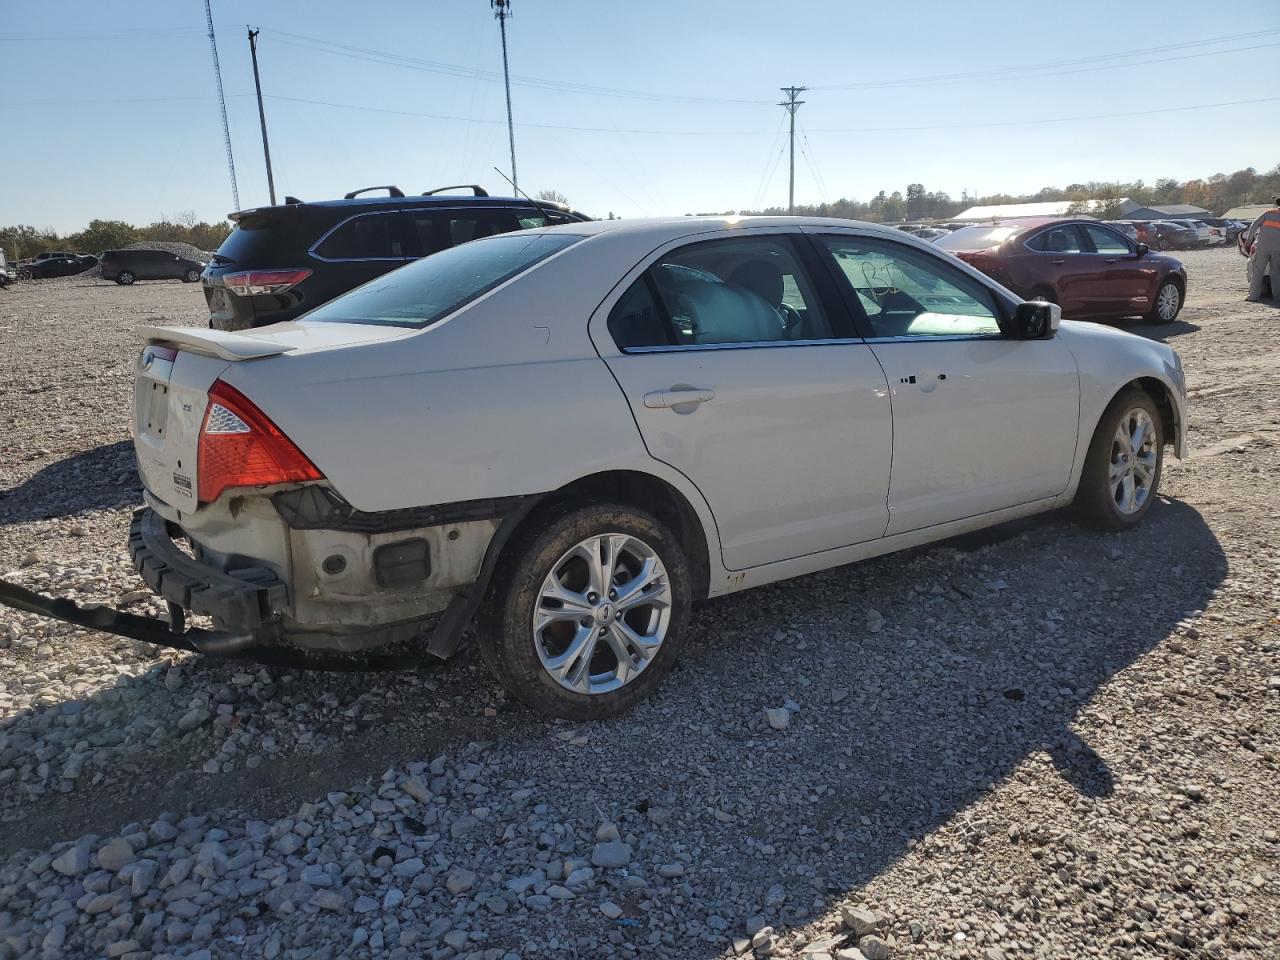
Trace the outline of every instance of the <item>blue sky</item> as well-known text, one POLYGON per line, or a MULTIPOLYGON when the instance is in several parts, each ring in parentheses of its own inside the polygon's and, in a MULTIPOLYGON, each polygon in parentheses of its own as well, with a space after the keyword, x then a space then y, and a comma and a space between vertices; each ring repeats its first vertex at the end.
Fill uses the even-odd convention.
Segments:
MULTIPOLYGON (((1188 178, 1280 163, 1280 102, 1037 124, 1022 121, 1153 111, 1273 96, 1280 49, 1280 5, 1274 0, 1149 5, 1081 2, 1066 6, 1019 2, 834 4, 815 0, 655 0, 629 4, 564 0, 514 0, 509 35, 520 183, 528 191, 554 187, 591 215, 663 215, 786 203, 786 168, 779 86, 811 86, 798 115, 797 202, 862 198, 920 181, 930 190, 1014 193, 1087 180, 1188 178)), ((413 193, 444 184, 479 182, 500 193, 494 166, 509 167, 498 30, 486 0, 213 2, 242 208, 268 202, 245 25, 262 27, 259 48, 277 191, 322 200, 367 185, 394 183, 413 193)), ((4 0, 0 35, 1 223, 20 222, 72 231, 96 217, 143 222, 187 210, 214 220, 233 208, 201 0, 105 2, 4 0)))

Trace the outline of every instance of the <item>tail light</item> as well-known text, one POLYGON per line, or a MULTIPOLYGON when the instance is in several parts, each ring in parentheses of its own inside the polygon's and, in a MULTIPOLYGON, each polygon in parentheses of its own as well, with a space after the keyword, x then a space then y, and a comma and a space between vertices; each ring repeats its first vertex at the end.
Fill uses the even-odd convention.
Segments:
POLYGON ((226 287, 237 295, 246 296, 264 294, 282 294, 312 275, 312 270, 304 268, 294 269, 260 270, 240 272, 224 275, 223 280, 226 287))
POLYGON ((323 479, 323 475, 283 432, 244 395, 219 379, 209 391, 209 400, 198 441, 198 498, 201 503, 213 502, 228 487, 256 486, 323 479))

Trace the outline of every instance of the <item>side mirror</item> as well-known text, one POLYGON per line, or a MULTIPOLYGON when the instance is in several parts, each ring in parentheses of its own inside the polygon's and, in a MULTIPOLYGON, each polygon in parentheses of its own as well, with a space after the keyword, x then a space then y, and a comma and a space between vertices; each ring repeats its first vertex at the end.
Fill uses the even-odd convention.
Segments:
POLYGON ((1148 254, 1150 249, 1147 243, 1140 242, 1136 244, 1136 257, 1140 258, 1148 254))
POLYGON ((1013 315, 1013 335, 1021 340, 1050 339, 1059 328, 1061 317, 1061 308, 1057 305, 1041 300, 1032 300, 1018 304, 1013 315))

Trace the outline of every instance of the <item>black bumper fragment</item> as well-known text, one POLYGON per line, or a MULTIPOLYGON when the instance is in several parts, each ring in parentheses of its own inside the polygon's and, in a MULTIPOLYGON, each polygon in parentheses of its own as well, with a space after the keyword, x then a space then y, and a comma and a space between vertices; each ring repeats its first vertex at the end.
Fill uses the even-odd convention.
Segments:
POLYGON ((173 541, 181 531, 150 508, 144 508, 134 512, 130 528, 129 551, 133 566, 148 585, 166 600, 187 611, 210 616, 222 627, 242 631, 253 631, 277 619, 287 606, 288 596, 286 585, 267 567, 253 567, 225 573, 184 553, 173 541))

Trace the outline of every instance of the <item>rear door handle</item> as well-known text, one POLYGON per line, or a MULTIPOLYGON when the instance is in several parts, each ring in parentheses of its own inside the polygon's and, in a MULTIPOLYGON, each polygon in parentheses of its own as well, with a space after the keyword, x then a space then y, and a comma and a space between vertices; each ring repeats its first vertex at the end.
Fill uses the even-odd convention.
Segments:
POLYGON ((645 393, 643 398, 645 407, 654 409, 671 408, 679 406, 700 404, 714 399, 715 394, 713 390, 697 388, 674 388, 655 391, 645 393))
POLYGON ((1063 265, 1066 261, 1063 259, 1056 259, 1051 261, 1054 265, 1063 265))

